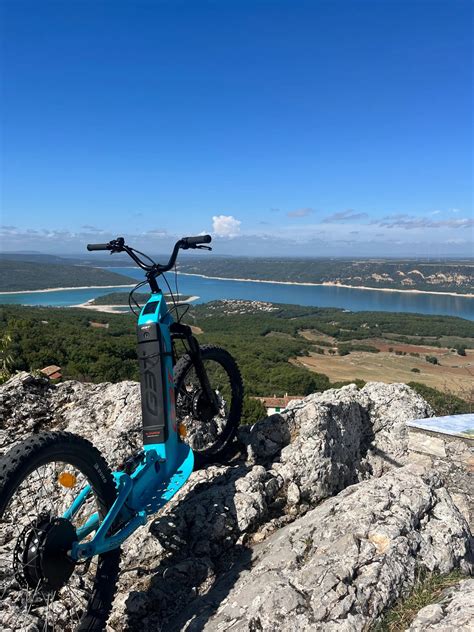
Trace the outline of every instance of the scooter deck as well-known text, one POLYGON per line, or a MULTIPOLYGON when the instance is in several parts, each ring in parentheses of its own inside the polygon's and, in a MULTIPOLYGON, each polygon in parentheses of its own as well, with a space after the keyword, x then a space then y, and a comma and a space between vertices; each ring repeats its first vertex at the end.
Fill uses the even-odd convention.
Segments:
POLYGON ((160 463, 160 469, 158 473, 159 480, 152 492, 143 499, 143 505, 144 509, 148 515, 155 513, 169 501, 185 484, 193 471, 194 465, 194 458, 193 453, 189 446, 184 443, 179 443, 177 449, 177 453, 174 460, 174 466, 167 461, 160 463))

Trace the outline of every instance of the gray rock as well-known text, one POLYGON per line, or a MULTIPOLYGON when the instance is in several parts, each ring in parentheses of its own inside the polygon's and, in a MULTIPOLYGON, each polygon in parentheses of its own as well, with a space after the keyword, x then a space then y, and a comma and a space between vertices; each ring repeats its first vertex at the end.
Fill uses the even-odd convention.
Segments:
POLYGON ((471 526, 471 531, 474 527, 474 440, 466 437, 462 439, 440 433, 424 432, 418 429, 409 428, 408 437, 409 461, 420 463, 437 470, 442 477, 443 481, 456 503, 471 526))
POLYGON ((24 372, 15 376, 0 388, 0 451, 4 451, 33 432, 44 430, 67 430, 85 437, 94 443, 107 457, 112 466, 116 466, 138 449, 141 443, 141 416, 139 384, 134 382, 92 384, 68 381, 53 385, 44 377, 35 378, 24 372))
POLYGON ((169 630, 214 630, 315 631, 364 630, 380 616, 384 610, 413 584, 416 567, 425 567, 431 571, 444 572, 459 565, 467 572, 472 569, 469 557, 467 525, 434 474, 408 466, 388 473, 380 478, 362 482, 348 488, 269 537, 265 542, 254 547, 250 567, 243 571, 225 596, 216 588, 197 611, 195 602, 176 620, 169 630), (433 541, 434 532, 439 532, 439 537, 433 541), (220 604, 216 610, 214 604, 217 600, 220 604))
MULTIPOLYGON (((119 588, 109 623, 109 632, 188 629, 277 630, 358 630, 378 616, 398 596, 413 585, 415 564, 443 572, 459 566, 469 568, 470 533, 438 476, 397 468, 408 460, 406 420, 431 414, 426 402, 406 386, 371 383, 359 392, 354 385, 293 401, 287 411, 258 422, 251 428, 242 428, 239 435, 245 453, 227 466, 213 466, 193 473, 188 483, 159 514, 124 543, 119 588)), ((94 385, 68 381, 55 386, 22 373, 0 387, 0 449, 1 453, 30 433, 48 429, 66 429, 89 438, 115 467, 141 446, 141 422, 139 385, 132 382, 94 385)), ((0 617, 6 629, 8 609, 0 617)), ((24 624, 34 629, 34 622, 26 618, 24 624)))
POLYGON ((444 592, 441 599, 438 603, 427 606, 421 609, 408 629, 408 632, 438 632, 459 631, 472 632, 474 629, 474 579, 467 579, 462 581, 457 585, 444 592))

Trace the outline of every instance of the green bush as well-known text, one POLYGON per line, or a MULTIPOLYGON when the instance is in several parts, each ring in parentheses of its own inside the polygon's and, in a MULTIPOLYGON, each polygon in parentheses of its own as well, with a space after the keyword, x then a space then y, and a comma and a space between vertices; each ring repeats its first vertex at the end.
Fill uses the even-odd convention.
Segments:
POLYGON ((322 347, 332 347, 333 345, 333 344, 324 340, 323 340, 318 339, 314 341, 314 344, 318 345, 322 347))
POLYGON ((349 355, 352 348, 344 346, 346 347, 338 347, 337 351, 340 356, 342 356, 349 355))
POLYGON ((264 405, 261 401, 249 396, 245 395, 243 403, 243 410, 241 420, 241 424, 246 425, 251 425, 264 418, 267 417, 267 411, 264 405))
POLYGON ((437 415, 441 415, 460 414, 472 412, 472 404, 451 393, 446 393, 418 382, 409 382, 408 385, 424 398, 431 406, 437 415))

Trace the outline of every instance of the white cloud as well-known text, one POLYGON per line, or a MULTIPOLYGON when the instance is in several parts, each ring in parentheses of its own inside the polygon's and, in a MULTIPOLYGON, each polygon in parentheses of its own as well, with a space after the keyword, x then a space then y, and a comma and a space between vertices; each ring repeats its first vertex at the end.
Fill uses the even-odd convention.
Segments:
POLYGON ((233 216, 219 215, 217 216, 213 216, 213 233, 218 236, 225 237, 234 237, 240 234, 240 229, 241 221, 236 219, 233 216))

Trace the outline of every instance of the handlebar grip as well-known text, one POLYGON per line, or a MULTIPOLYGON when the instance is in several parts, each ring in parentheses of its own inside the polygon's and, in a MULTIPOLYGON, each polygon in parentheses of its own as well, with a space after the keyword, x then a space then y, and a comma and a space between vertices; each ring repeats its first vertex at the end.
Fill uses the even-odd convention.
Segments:
POLYGON ((187 247, 191 247, 191 248, 200 244, 206 244, 211 243, 212 239, 211 235, 201 235, 199 236, 185 237, 181 240, 187 247))
POLYGON ((110 250, 110 244, 87 244, 87 249, 88 251, 105 250, 110 250))

